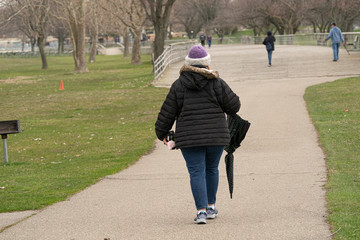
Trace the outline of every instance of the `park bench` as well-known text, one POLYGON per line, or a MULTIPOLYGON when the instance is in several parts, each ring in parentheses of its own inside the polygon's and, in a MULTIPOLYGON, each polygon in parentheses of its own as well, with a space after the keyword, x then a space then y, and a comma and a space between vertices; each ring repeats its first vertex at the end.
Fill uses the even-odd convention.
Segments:
POLYGON ((20 121, 18 120, 11 120, 9 121, 0 121, 0 134, 3 141, 4 156, 5 162, 6 163, 8 163, 7 142, 7 135, 10 134, 14 134, 19 133, 23 131, 24 130, 20 129, 20 121))

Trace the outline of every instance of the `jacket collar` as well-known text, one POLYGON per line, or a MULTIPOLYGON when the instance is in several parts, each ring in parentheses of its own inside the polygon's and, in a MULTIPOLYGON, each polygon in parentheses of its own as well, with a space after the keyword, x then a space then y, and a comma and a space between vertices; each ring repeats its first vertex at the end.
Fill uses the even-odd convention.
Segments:
POLYGON ((180 75, 184 72, 188 71, 197 73, 207 78, 208 79, 212 79, 220 77, 218 72, 213 70, 209 70, 205 68, 201 68, 193 66, 187 65, 183 65, 181 69, 180 70, 180 75))

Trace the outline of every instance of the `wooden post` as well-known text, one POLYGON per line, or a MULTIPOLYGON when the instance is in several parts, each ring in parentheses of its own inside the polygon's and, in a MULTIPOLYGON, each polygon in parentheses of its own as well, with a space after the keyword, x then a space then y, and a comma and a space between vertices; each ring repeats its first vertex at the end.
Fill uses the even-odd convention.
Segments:
POLYGON ((8 162, 8 158, 7 145, 7 136, 8 135, 4 134, 0 136, 2 136, 3 143, 4 157, 5 164, 9 163, 8 162))

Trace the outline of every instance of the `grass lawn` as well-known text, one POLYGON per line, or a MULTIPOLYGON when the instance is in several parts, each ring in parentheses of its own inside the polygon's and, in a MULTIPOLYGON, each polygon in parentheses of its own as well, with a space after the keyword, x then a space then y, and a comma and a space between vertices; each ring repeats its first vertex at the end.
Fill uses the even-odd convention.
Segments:
POLYGON ((8 135, 9 164, 4 164, 2 146, 0 150, 0 212, 40 209, 51 204, 62 200, 96 182, 104 176, 118 172, 132 164, 151 149, 155 138, 154 125, 159 110, 168 90, 149 86, 153 78, 150 56, 145 55, 141 57, 144 64, 136 66, 129 64, 130 59, 124 59, 120 56, 97 56, 97 62, 89 65, 90 73, 75 74, 72 56, 49 57, 49 70, 41 70, 41 58, 0 58, 0 104, 1 114, 0 121, 18 119, 24 132, 14 135, 8 135), (60 80, 63 80, 65 90, 59 91, 60 80))
POLYGON ((329 215, 328 220, 332 227, 333 232, 340 230, 334 235, 334 239, 343 240, 360 239, 360 77, 355 77, 324 84, 313 86, 307 89, 305 97, 309 111, 320 137, 320 143, 325 152, 328 171, 328 183, 326 184, 329 215))
POLYGON ((234 37, 249 36, 254 36, 254 33, 252 29, 248 29, 250 30, 241 30, 237 32, 236 33, 231 35, 230 37, 234 37))

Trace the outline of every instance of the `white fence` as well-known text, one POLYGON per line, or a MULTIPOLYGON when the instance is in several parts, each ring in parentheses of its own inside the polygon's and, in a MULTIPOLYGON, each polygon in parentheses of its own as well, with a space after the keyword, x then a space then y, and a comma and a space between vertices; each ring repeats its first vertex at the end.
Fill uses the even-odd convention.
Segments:
POLYGON ((193 41, 181 42, 178 43, 170 44, 159 57, 155 60, 154 65, 154 73, 155 79, 156 81, 172 62, 173 63, 184 60, 184 59, 187 54, 189 50, 193 45, 197 44, 197 40, 193 41))
MULTIPOLYGON (((275 35, 276 40, 276 44, 281 45, 300 45, 325 46, 330 45, 331 40, 327 42, 329 43, 324 43, 324 39, 327 37, 328 33, 317 33, 313 34, 307 34, 285 35, 275 35)), ((222 44, 261 44, 265 36, 242 36, 238 37, 224 37, 222 40, 222 44)), ((343 34, 346 42, 349 47, 349 50, 358 49, 360 48, 359 44, 360 32, 344 32, 343 34)), ((213 38, 213 43, 218 44, 221 40, 218 38, 213 38)))

